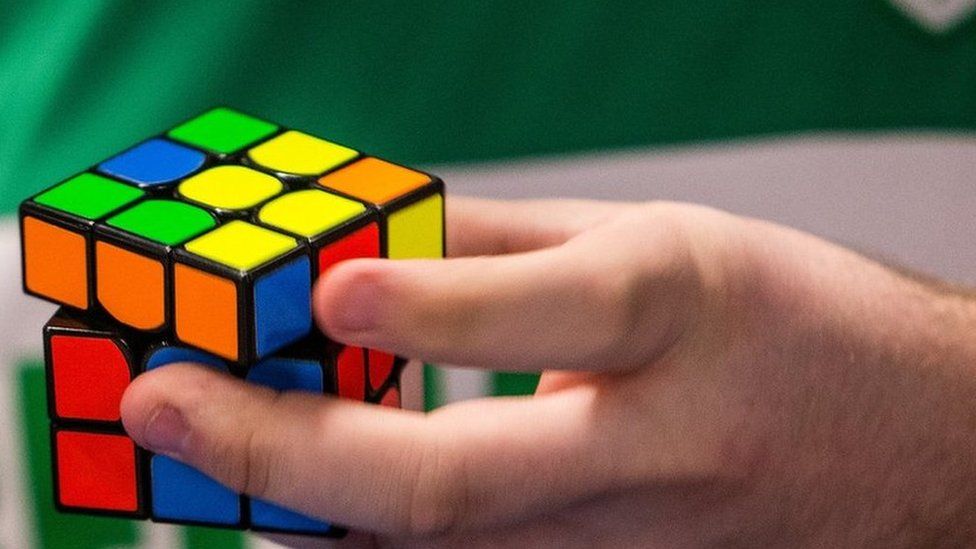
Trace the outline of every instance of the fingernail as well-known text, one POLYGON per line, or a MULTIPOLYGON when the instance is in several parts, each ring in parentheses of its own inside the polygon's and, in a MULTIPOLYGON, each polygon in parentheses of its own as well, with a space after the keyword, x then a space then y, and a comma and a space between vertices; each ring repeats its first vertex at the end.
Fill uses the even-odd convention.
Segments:
POLYGON ((176 409, 171 406, 163 406, 149 421, 145 430, 145 445, 149 450, 176 458, 182 454, 189 432, 189 428, 182 414, 176 409))
POLYGON ((334 319, 338 328, 347 331, 365 331, 376 327, 378 320, 378 312, 379 302, 376 289, 370 284, 359 283, 352 285, 342 298, 338 300, 339 306, 334 319))

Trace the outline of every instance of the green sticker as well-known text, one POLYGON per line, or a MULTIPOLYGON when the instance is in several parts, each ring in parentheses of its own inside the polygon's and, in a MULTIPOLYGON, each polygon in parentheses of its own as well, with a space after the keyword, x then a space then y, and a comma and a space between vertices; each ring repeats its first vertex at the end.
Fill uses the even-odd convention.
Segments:
POLYGON ((202 208, 171 200, 153 199, 143 202, 108 219, 107 224, 153 241, 169 246, 178 245, 216 226, 216 222, 213 216, 202 208))
POLYGON ((82 173, 42 193, 33 199, 36 203, 92 220, 105 215, 142 197, 144 192, 134 187, 91 173, 82 173))
POLYGON ((223 154, 231 153, 272 134, 277 130, 277 125, 222 107, 209 111, 172 129, 168 135, 172 138, 204 149, 223 154))

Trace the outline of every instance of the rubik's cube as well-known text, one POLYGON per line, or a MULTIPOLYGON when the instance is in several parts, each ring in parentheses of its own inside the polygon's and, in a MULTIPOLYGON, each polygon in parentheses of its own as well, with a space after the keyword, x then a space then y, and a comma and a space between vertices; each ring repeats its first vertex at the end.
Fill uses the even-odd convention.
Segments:
POLYGON ((340 261, 353 258, 438 258, 444 253, 443 183, 437 177, 361 153, 354 149, 225 108, 216 108, 147 140, 24 201, 20 208, 24 291, 63 306, 44 328, 56 505, 64 511, 121 516, 169 522, 336 536, 342 529, 276 505, 237 494, 184 464, 137 448, 121 427, 119 403, 126 386, 140 373, 176 362, 197 362, 274 389, 308 391, 399 407, 399 374, 405 360, 377 350, 343 346, 315 332, 311 315, 311 290, 316 278, 340 261))

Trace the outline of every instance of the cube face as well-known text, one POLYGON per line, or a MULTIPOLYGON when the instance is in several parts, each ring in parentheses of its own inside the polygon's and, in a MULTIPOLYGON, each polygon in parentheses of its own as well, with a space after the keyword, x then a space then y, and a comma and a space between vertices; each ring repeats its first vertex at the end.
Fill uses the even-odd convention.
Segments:
POLYGON ((380 351, 344 346, 312 330, 311 293, 313 281, 341 262, 354 258, 439 257, 443 251, 443 183, 433 176, 366 155, 354 149, 226 108, 213 109, 150 138, 23 202, 20 209, 24 291, 65 306, 46 324, 44 333, 56 503, 60 510, 171 522, 336 537, 343 529, 275 504, 238 494, 182 463, 138 449, 125 434, 119 417, 122 393, 139 373, 177 362, 201 363, 275 390, 328 394, 386 406, 399 406, 399 376, 405 360, 380 351))
POLYGON ((61 508, 137 517, 145 516, 142 498, 142 477, 138 462, 138 451, 130 438, 117 434, 55 429, 53 433, 53 462, 55 466, 55 500, 61 508))

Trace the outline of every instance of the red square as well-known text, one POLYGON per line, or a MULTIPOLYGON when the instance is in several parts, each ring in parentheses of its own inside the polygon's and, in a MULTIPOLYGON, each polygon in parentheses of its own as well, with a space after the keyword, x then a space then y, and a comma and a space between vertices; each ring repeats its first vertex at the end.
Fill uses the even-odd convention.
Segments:
POLYGON ((56 415, 60 418, 103 421, 120 421, 120 400, 132 377, 127 355, 115 341, 107 338, 54 335, 49 340, 49 360, 52 376, 54 407, 56 415))
POLYGON ((337 369, 338 393, 340 397, 361 401, 365 400, 366 392, 366 373, 363 349, 359 347, 345 347, 338 355, 336 367, 337 369))
POLYGON ((368 376, 371 390, 376 391, 385 383, 391 374, 395 363, 395 358, 392 354, 377 350, 368 349, 368 376))
POLYGON ((136 449, 132 440, 123 435, 69 431, 56 431, 55 444, 58 502, 66 507, 137 514, 140 510, 137 479, 136 449))
POLYGON ((380 401, 380 405, 395 408, 400 408, 402 407, 399 389, 395 387, 390 387, 383 396, 380 401))
POLYGON ((339 262, 344 260, 356 258, 380 258, 380 246, 378 225, 374 222, 367 225, 345 236, 339 240, 323 247, 320 251, 318 257, 319 274, 321 274, 339 262))

